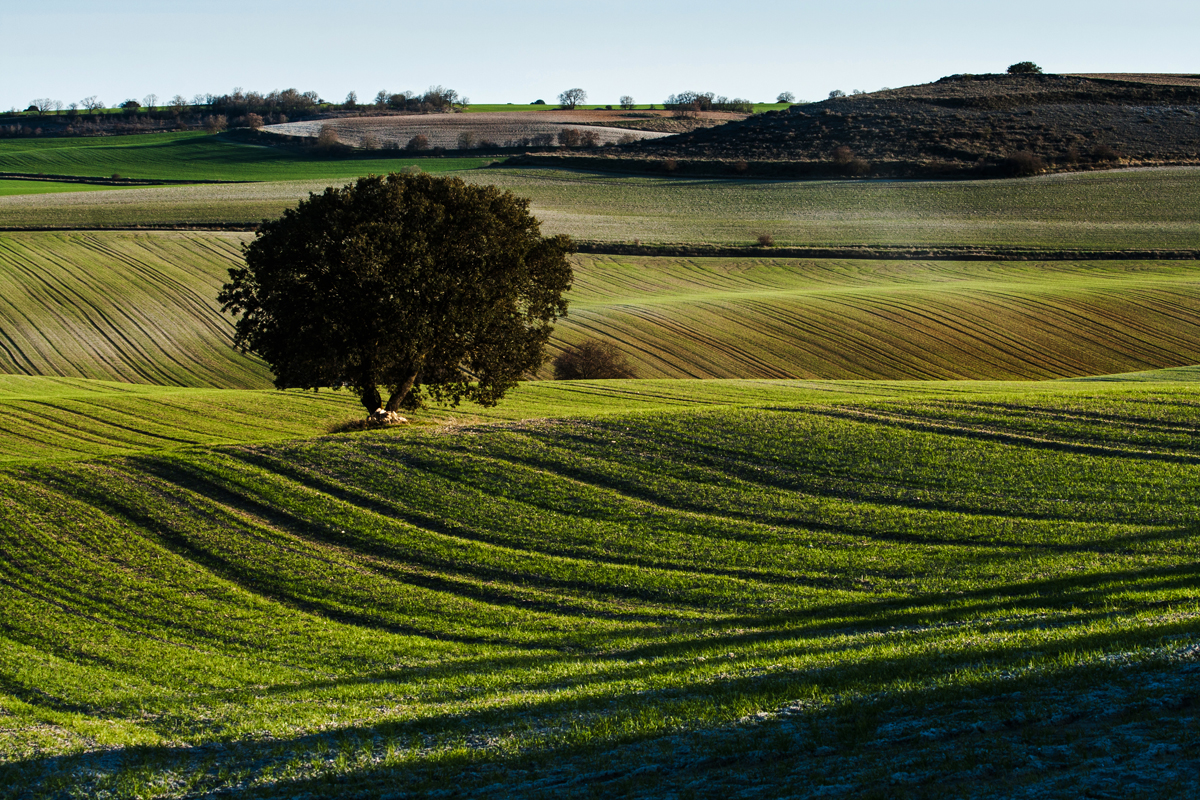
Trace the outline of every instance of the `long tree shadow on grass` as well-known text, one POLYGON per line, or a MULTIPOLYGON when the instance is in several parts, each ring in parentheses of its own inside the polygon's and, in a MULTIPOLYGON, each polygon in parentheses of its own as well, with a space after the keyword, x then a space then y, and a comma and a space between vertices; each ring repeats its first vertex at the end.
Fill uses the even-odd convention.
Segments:
MULTIPOLYGON (((388 721, 275 740, 247 740, 190 746, 143 747, 20 760, 0 767, 0 785, 18 787, 22 797, 49 796, 69 785, 78 791, 99 790, 115 777, 185 776, 197 792, 284 796, 443 790, 461 796, 506 786, 533 794, 552 793, 577 779, 611 781, 636 777, 633 771, 656 763, 670 776, 746 763, 761 774, 761 764, 780 757, 809 764, 819 748, 834 742, 849 754, 869 758, 884 713, 922 716, 931 703, 942 706, 994 697, 1047 692, 1066 698, 1110 684, 1157 688, 1139 701, 1144 705, 1190 684, 1180 674, 1196 667, 1159 661, 1123 668, 1102 664, 1051 666, 1034 674, 1004 673, 1028 663, 1028 650, 1020 643, 988 649, 993 676, 966 685, 944 680, 979 655, 965 652, 947 660, 930 659, 924 652, 834 664, 818 669, 719 678, 652 692, 635 691, 592 698, 525 702, 516 707, 442 714, 414 720, 388 721), (253 788, 254 776, 289 765, 311 775, 253 788), (775 711, 787 707, 786 716, 749 725, 743 715, 756 709, 775 711), (809 706, 792 707, 797 697, 817 700, 809 706), (697 705, 708 705, 708 715, 696 718, 697 705), (663 721, 638 732, 652 718, 663 721), (388 764, 388 747, 399 752, 388 764), (498 745, 510 736, 515 747, 498 745), (894 687, 878 697, 870 691, 894 687)), ((1118 651, 1129 645, 1128 633, 1109 631, 1042 648, 1050 655, 1081 650, 1118 651)), ((1049 720, 1010 717, 1004 702, 977 712, 1000 727, 1021 727, 1049 720)), ((1081 706, 1073 718, 1096 711, 1081 706)), ((913 734, 913 748, 927 743, 913 734)))

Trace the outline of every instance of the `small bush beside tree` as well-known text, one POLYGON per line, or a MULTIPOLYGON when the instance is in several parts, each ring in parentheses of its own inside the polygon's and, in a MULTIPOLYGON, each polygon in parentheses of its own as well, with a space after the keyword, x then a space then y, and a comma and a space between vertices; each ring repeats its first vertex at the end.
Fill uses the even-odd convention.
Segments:
POLYGON ((569 346, 553 360, 554 378, 558 380, 630 379, 637 377, 625 357, 614 344, 596 339, 588 339, 575 345, 569 346))

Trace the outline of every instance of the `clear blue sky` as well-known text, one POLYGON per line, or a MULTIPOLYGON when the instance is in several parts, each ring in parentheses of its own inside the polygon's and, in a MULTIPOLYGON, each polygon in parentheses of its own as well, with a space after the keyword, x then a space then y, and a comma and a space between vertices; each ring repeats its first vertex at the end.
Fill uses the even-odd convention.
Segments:
POLYGON ((998 72, 1014 61, 1033 60, 1049 72, 1200 72, 1200 1, 1068 2, 1015 0, 983 3, 936 0, 781 2, 763 0, 667 2, 615 0, 397 2, 329 0, 0 0, 0 108, 25 107, 34 98, 47 97, 69 103, 94 94, 112 106, 129 98, 227 92, 237 86, 263 91, 294 86, 339 102, 352 89, 364 100, 379 90, 422 90, 435 83, 450 86, 477 103, 552 101, 563 88, 583 87, 590 102, 609 103, 628 93, 639 102, 660 102, 670 93, 694 89, 767 102, 786 89, 803 99, 821 99, 832 89, 863 90, 925 82, 956 72, 998 72))

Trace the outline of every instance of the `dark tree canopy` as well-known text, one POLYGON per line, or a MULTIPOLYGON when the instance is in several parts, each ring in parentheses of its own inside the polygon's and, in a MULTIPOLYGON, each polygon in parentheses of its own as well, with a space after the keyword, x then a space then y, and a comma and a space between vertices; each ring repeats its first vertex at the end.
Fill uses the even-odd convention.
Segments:
POLYGON ((542 366, 552 322, 568 310, 562 295, 571 286, 572 272, 567 256, 574 250, 568 236, 542 237, 526 200, 492 186, 471 186, 456 178, 393 174, 383 177, 371 176, 306 199, 278 219, 265 222, 245 251, 245 267, 233 269, 219 297, 225 309, 237 315, 236 345, 260 355, 273 368, 277 388, 351 387, 369 411, 420 407, 426 398, 456 404, 463 399, 492 406, 524 375, 542 366), (384 406, 379 386, 391 395, 384 406))
POLYGON ((1043 69, 1034 63, 1029 61, 1020 62, 1010 65, 1007 69, 1007 74, 1041 74, 1043 69))

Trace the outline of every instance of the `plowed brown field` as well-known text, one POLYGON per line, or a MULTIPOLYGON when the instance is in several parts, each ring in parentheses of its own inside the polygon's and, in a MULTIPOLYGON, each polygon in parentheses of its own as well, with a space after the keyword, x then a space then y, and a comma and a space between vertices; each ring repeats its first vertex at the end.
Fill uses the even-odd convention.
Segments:
POLYGON ((568 129, 598 134, 600 143, 617 143, 622 137, 631 136, 637 139, 659 138, 669 133, 603 126, 594 123, 607 120, 620 121, 615 112, 579 111, 549 111, 475 114, 421 114, 300 121, 267 126, 268 131, 295 136, 316 137, 323 126, 332 126, 342 143, 361 147, 372 138, 377 146, 392 144, 406 145, 416 135, 426 135, 430 147, 459 148, 461 135, 470 134, 476 143, 487 141, 503 146, 528 146, 534 137, 547 135, 556 143, 559 132, 568 129))

